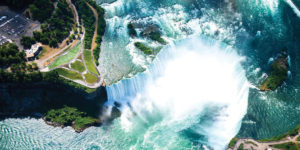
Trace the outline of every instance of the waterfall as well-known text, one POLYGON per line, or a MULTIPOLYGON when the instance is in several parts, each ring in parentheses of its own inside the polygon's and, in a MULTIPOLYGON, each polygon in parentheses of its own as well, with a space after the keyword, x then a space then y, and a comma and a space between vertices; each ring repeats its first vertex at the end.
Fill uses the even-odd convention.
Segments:
POLYGON ((298 17, 300 17, 300 11, 296 5, 294 4, 292 0, 286 0, 286 1, 288 4, 293 10, 298 17))
POLYGON ((248 101, 248 83, 243 69, 240 64, 244 57, 238 56, 235 50, 224 44, 202 37, 196 37, 179 41, 164 48, 146 71, 128 79, 124 79, 112 85, 107 87, 109 103, 116 101, 122 104, 122 111, 121 122, 123 130, 129 133, 134 133, 138 138, 137 142, 130 148, 135 149, 145 149, 149 148, 154 149, 181 149, 202 146, 215 149, 224 149, 232 137, 236 135, 240 127, 242 119, 246 112, 248 101))

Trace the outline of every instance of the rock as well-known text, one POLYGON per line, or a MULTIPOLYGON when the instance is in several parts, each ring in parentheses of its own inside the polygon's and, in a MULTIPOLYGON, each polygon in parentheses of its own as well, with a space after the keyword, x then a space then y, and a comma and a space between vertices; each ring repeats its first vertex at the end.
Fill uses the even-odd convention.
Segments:
POLYGON ((159 42, 159 43, 164 45, 167 44, 165 40, 162 38, 161 37, 161 33, 158 26, 157 25, 154 25, 150 26, 146 27, 146 28, 141 34, 142 36, 147 37, 155 41, 159 42))
POLYGON ((132 23, 128 23, 127 27, 128 29, 129 34, 132 38, 137 36, 137 33, 133 24, 132 23))
POLYGON ((146 27, 141 33, 142 36, 149 37, 151 33, 158 32, 160 32, 159 26, 157 25, 150 25, 146 27))
POLYGON ((119 102, 115 101, 114 104, 116 107, 120 108, 121 106, 121 104, 119 102))
POLYGON ((117 118, 121 116, 121 112, 118 108, 114 106, 113 108, 112 106, 111 115, 111 119, 113 119, 117 118))

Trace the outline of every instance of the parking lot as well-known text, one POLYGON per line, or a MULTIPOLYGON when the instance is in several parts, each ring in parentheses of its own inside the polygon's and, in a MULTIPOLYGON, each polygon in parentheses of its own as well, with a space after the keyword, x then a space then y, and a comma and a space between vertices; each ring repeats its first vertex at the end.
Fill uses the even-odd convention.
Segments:
POLYGON ((39 30, 40 26, 39 22, 33 21, 25 17, 21 14, 15 12, 6 7, 1 7, 0 10, 0 45, 8 41, 11 41, 15 43, 20 47, 18 48, 22 48, 20 41, 21 37, 25 35, 28 36, 32 36, 32 32, 35 30, 39 30))
POLYGON ((15 39, 13 38, 19 38, 24 33, 26 29, 29 25, 29 20, 22 16, 11 11, 7 10, 2 10, 4 11, 0 11, 0 31, 1 35, 5 35, 9 38, 15 39))

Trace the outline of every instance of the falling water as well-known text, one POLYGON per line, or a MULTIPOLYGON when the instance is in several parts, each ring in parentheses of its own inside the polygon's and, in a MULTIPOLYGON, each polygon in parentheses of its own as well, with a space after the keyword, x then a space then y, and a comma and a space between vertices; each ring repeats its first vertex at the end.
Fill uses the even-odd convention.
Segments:
POLYGON ((238 131, 240 127, 241 121, 246 112, 248 95, 248 85, 244 70, 240 65, 242 57, 238 56, 234 50, 221 43, 215 42, 209 39, 203 38, 194 38, 180 41, 163 49, 147 70, 130 79, 125 79, 107 88, 110 103, 117 101, 123 104, 121 120, 122 128, 127 132, 134 133, 138 138, 136 143, 130 147, 134 149, 147 148, 162 149, 169 148, 169 149, 187 148, 191 146, 205 146, 216 149, 224 149, 227 144, 230 140, 238 131))

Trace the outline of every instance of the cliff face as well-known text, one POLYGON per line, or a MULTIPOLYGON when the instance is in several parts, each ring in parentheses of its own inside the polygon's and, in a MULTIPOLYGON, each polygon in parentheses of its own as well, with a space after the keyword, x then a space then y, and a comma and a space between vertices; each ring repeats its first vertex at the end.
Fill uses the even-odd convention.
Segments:
MULTIPOLYGON (((30 117, 41 118, 50 112, 58 110, 65 107, 70 107, 76 109, 76 112, 80 113, 83 119, 87 118, 91 118, 98 119, 103 105, 107 99, 105 88, 103 87, 98 88, 94 93, 89 94, 79 90, 70 86, 58 86, 54 84, 44 83, 40 83, 36 84, 29 85, 11 84, 2 84, 0 87, 0 120, 10 117, 30 117)), ((62 120, 67 120, 68 118, 61 117, 62 120)), ((82 119, 77 122, 82 121, 82 119)), ((85 126, 81 127, 84 128, 85 126)))
POLYGON ((286 79, 289 65, 288 67, 288 57, 285 51, 281 52, 280 56, 276 59, 272 65, 272 69, 270 74, 268 77, 259 88, 261 91, 265 91, 274 90, 280 86, 286 79))

